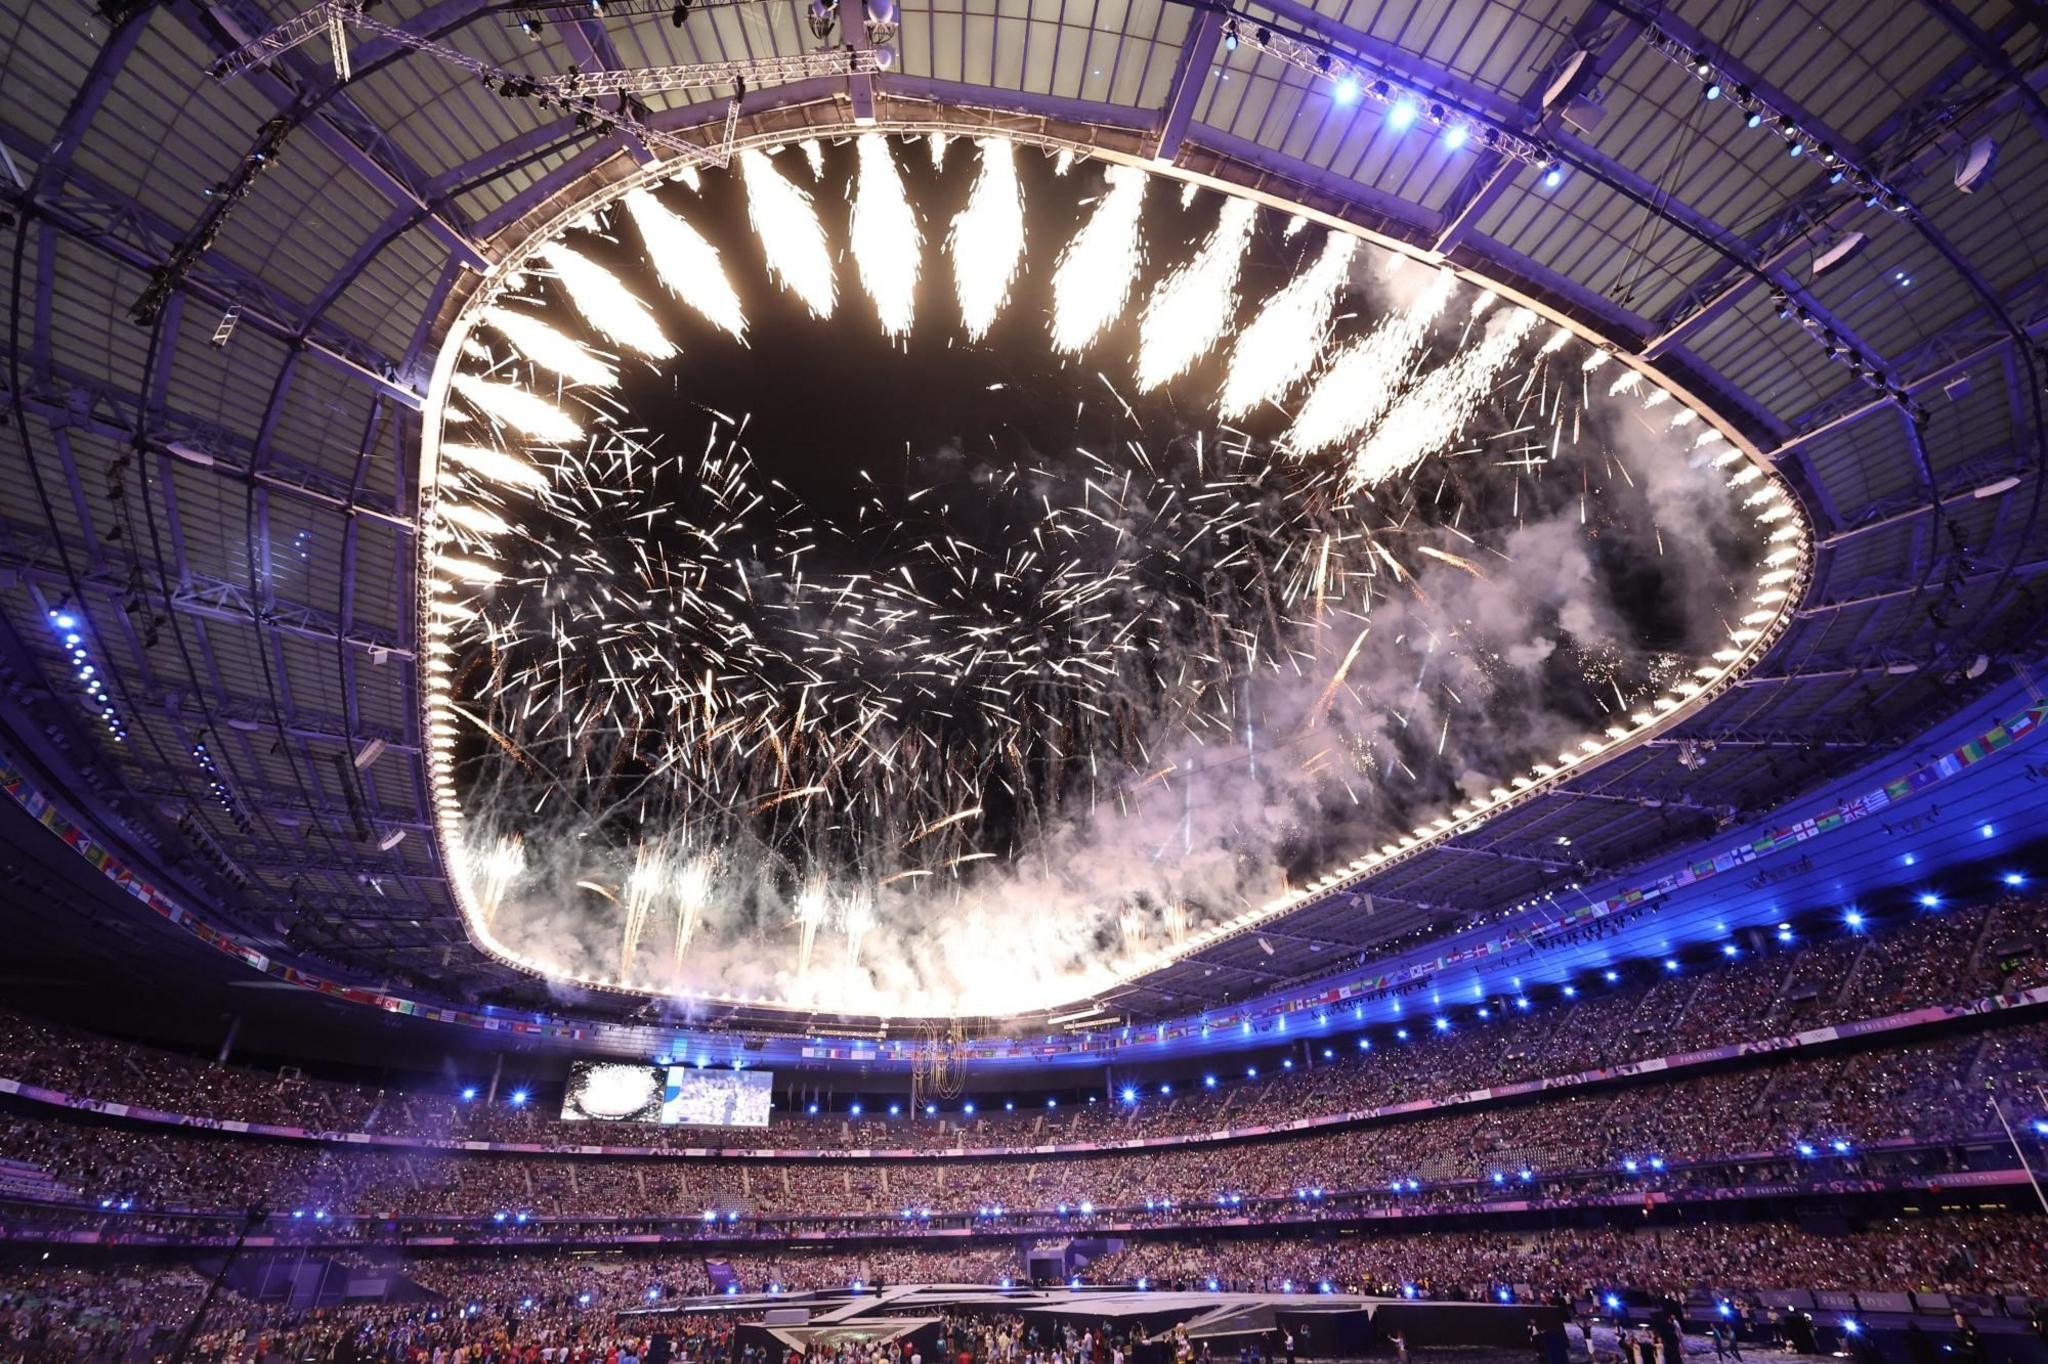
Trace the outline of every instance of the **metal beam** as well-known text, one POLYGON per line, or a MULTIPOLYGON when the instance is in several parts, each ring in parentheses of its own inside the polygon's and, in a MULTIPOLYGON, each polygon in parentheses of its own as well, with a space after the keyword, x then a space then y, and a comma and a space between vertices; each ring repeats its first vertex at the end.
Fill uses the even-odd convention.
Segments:
POLYGON ((145 450, 174 457, 186 468, 205 470, 239 483, 254 482, 304 503, 328 508, 346 516, 364 516, 408 535, 416 528, 413 519, 382 506, 361 502, 347 485, 297 462, 286 462, 283 473, 275 469, 257 470, 232 460, 227 452, 240 446, 242 438, 210 422, 167 408, 158 408, 144 417, 142 402, 109 383, 94 383, 51 365, 45 382, 21 394, 24 408, 46 421, 54 430, 80 429, 126 446, 140 436, 145 450))
POLYGON ((416 756, 422 749, 410 740, 403 728, 348 723, 345 718, 297 708, 281 713, 269 700, 223 693, 209 696, 203 704, 189 689, 162 687, 154 693, 136 696, 137 703, 160 714, 188 720, 208 721, 238 731, 280 732, 299 741, 344 746, 353 762, 356 751, 372 741, 382 741, 387 752, 404 757, 416 756))
MULTIPOLYGON (((1921 4, 1947 27, 1970 49, 1975 59, 2021 96, 2025 114, 2043 140, 2048 140, 2048 104, 2007 55, 2001 42, 1988 34, 1949 0, 1920 0, 1921 4)), ((2018 5, 2007 24, 2022 18, 2018 5)))
POLYGON ((1222 14, 1215 9, 1203 9, 1196 13, 1183 40, 1171 85, 1160 113, 1158 135, 1151 149, 1154 160, 1170 164, 1177 156, 1212 69, 1224 21, 1222 14))
MULTIPOLYGON (((1979 311, 1920 341, 1894 358, 1899 383, 1908 396, 1919 396, 1978 365, 2001 359, 2015 339, 1988 311, 1979 311), (1923 361, 1928 367, 1913 371, 1923 361)), ((1835 399, 1821 404, 1794 421, 1795 432, 1766 453, 1774 462, 1829 434, 1843 429, 1893 405, 1887 397, 1856 401, 1858 393, 1851 387, 1835 399)), ((2031 340, 2048 336, 2048 272, 2043 272, 2007 295, 2004 306, 2018 321, 2031 340)))
MULTIPOLYGON (((171 594, 170 609, 197 620, 248 625, 311 640, 345 645, 380 658, 410 661, 414 655, 389 634, 358 629, 343 634, 332 616, 311 606, 281 601, 261 616, 252 607, 245 586, 186 570, 171 594)), ((11 572, 18 581, 60 597, 71 590, 69 580, 52 563, 56 545, 48 534, 0 520, 0 572, 11 572)), ((79 574, 78 583, 87 595, 118 607, 131 596, 131 570, 139 566, 147 573, 150 566, 127 556, 105 555, 79 574)))
MULTIPOLYGON (((2007 89, 1989 96, 1949 95, 1977 65, 1967 58, 1949 64, 1865 138, 1853 154, 1856 163, 1877 169, 1881 180, 1897 189, 1915 185, 1950 160, 1950 139, 2003 118, 2019 100, 2019 92, 2007 89)), ((1867 210, 1859 194, 1831 184, 1821 173, 1809 188, 1745 236, 1757 258, 1775 268, 1848 219, 1867 210)), ((1666 313, 1651 347, 1657 353, 1689 331, 1717 318, 1757 284, 1755 277, 1718 265, 1707 270, 1666 313)), ((2020 21, 2016 16, 2000 28, 2002 33, 2016 27, 2020 21)))
MULTIPOLYGON (((1541 72, 1520 101, 1525 117, 1523 132, 1533 138, 1541 138, 1562 114, 1569 100, 1559 100, 1552 109, 1544 109, 1543 96, 1561 63, 1580 51, 1590 53, 1574 82, 1583 88, 1598 81, 1641 32, 1634 20, 1622 19, 1605 26, 1593 22, 1600 8, 1589 5, 1559 57, 1541 72)), ((1453 251, 1497 200, 1510 189, 1524 165, 1518 161, 1488 150, 1475 160, 1443 213, 1443 223, 1431 245, 1439 254, 1453 251)))
MULTIPOLYGON (((407 406, 420 407, 422 395, 400 379, 391 361, 338 327, 305 316, 304 308, 253 273, 232 264, 218 252, 208 252, 186 276, 180 286, 187 294, 221 308, 239 304, 243 321, 295 347, 303 348, 338 368, 366 380, 407 406)), ((56 185, 43 187, 33 199, 14 187, 0 182, 0 201, 18 205, 21 212, 41 218, 73 240, 147 276, 178 246, 179 232, 129 197, 109 189, 74 168, 56 185)), ((11 128, 0 124, 0 141, 34 155, 40 150, 11 128)))
MULTIPOLYGON (((493 256, 450 211, 426 198, 422 191, 428 179, 407 161, 386 135, 343 94, 325 98, 304 126, 309 134, 383 198, 420 214, 427 227, 474 270, 489 269, 493 256), (356 140, 360 136, 375 152, 356 140)), ((289 71, 299 87, 313 87, 321 81, 302 53, 287 52, 248 72, 245 82, 264 96, 278 111, 296 119, 304 115, 300 92, 273 71, 273 67, 289 71)), ((181 0, 174 6, 200 41, 212 47, 214 33, 201 18, 202 13, 236 45, 246 45, 269 25, 261 15, 243 15, 227 0, 181 0)))

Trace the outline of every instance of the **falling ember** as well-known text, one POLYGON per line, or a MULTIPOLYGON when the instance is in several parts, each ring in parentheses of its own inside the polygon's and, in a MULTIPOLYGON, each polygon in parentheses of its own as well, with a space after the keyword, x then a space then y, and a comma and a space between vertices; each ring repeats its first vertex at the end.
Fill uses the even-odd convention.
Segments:
POLYGON ((1316 261, 1268 301, 1255 320, 1238 335, 1218 406, 1218 415, 1226 420, 1242 416, 1264 402, 1278 400, 1311 368, 1326 341, 1335 304, 1359 240, 1341 232, 1330 232, 1316 261))
POLYGON ((1367 337, 1344 348, 1324 368, 1301 407, 1284 441, 1296 455, 1312 454, 1365 431, 1383 415, 1397 396, 1433 324, 1449 297, 1455 280, 1449 270, 1439 270, 1421 297, 1403 311, 1384 320, 1367 337))
POLYGON ((1146 392, 1179 376, 1212 348, 1235 317, 1237 285, 1255 221, 1256 205, 1249 200, 1230 196, 1224 199, 1216 228, 1197 256, 1159 285, 1148 303, 1140 327, 1137 386, 1146 392))
POLYGON ((573 441, 581 435, 582 428, 576 420, 557 406, 516 385, 465 374, 454 376, 454 389, 482 413, 539 441, 554 443, 573 441))
POLYGON ((1016 171, 1014 144, 1005 139, 987 138, 979 140, 980 169, 968 203, 952 223, 949 240, 963 324, 970 343, 985 336, 1006 301, 1021 265, 1024 245, 1023 198, 1016 171))
POLYGON ((603 388, 615 386, 619 378, 616 368, 535 315, 495 306, 483 313, 482 320, 507 338, 518 351, 535 364, 553 371, 573 383, 603 388))
POLYGON ((1113 320, 1122 314, 1141 263, 1139 219, 1150 174, 1138 167, 1119 164, 1110 166, 1105 173, 1107 187, 1087 222, 1080 228, 1059 259, 1052 282, 1053 307, 1052 342, 1054 350, 1072 355, 1090 345, 1113 320))
POLYGON ((677 355, 677 348, 667 339, 647 305, 625 287, 610 271, 564 244, 557 243, 547 247, 544 256, 573 305, 593 329, 616 344, 652 359, 667 359, 677 355))
POLYGON ((909 203, 888 140, 879 133, 867 133, 858 138, 858 177, 850 224, 852 252, 862 284, 877 307, 884 333, 896 339, 911 332, 923 242, 916 214, 909 203))
POLYGON ((731 336, 744 338, 746 325, 742 304, 729 280, 717 249, 684 219, 668 210, 650 191, 642 190, 627 194, 622 201, 644 244, 646 256, 669 293, 731 336))
POLYGON ((749 150, 737 158, 746 185, 749 222, 762 244, 770 271, 820 319, 831 316, 837 299, 830 248, 810 195, 782 176, 765 154, 749 150))

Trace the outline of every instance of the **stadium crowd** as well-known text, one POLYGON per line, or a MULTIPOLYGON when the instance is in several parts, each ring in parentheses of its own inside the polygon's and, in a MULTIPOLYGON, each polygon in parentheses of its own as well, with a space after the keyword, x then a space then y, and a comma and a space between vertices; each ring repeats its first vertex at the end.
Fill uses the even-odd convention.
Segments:
MULTIPOLYGON (((635 1125, 612 1140, 640 1147, 815 1148, 987 1148, 1187 1136, 1352 1112, 1401 1101, 1577 1072, 2027 988, 2048 981, 2048 955, 2041 952, 2048 900, 2014 894, 1981 906, 1923 911, 1885 929, 1807 944, 1759 932, 1727 945, 1736 955, 1715 967, 1669 973, 1648 962, 1588 980, 1583 991, 1527 1009, 1502 998, 1460 1016, 1445 1032, 1431 1029, 1425 1009, 1415 1010, 1413 1027, 1378 1028, 1354 1041, 1334 1029, 1258 1074, 1218 1077, 1214 1087, 1183 1084, 1170 1094, 1151 1087, 1135 1101, 983 1112, 892 1118, 780 1111, 766 1130, 635 1125)), ((346 1084, 208 1062, 0 1014, 0 1070, 13 1079, 92 1098, 211 1118, 430 1139, 581 1145, 592 1139, 588 1123, 562 1123, 541 1102, 484 1104, 455 1094, 346 1084)))
MULTIPOLYGON (((871 1231, 953 1214, 992 1224, 1028 1213, 1065 1217, 1077 1225, 1119 1209, 1119 1220, 1185 1223, 1241 1214, 1241 1200, 1290 1200, 1308 1214, 1386 1205, 1406 1207, 1479 1203, 1500 1187, 1553 1200, 1944 1172, 1985 1160, 2011 1163, 1990 1095, 2016 1120, 2035 1118, 2048 1023, 2029 1023, 1884 1047, 1809 1056, 1759 1057, 1747 1068, 1672 1080, 1649 1075, 1632 1087, 1546 1095, 1507 1107, 1470 1107, 1264 1141, 1037 1160, 687 1159, 472 1153, 261 1139, 196 1129, 101 1121, 37 1108, 0 1115, 0 1157, 42 1171, 89 1210, 133 1215, 171 1209, 233 1210, 260 1203, 324 1232, 337 1216, 464 1219, 511 1233, 538 1219, 687 1220, 709 1236, 780 1234, 779 1218, 861 1219, 871 1231)), ((2041 1134, 2023 1120, 2029 1143, 2041 1134)))

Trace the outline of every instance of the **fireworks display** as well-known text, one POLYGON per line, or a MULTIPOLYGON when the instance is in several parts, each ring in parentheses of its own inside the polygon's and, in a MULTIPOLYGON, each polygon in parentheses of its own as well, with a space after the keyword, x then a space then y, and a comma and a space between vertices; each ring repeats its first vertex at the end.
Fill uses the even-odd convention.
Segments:
POLYGON ((655 992, 871 1014, 1008 1014, 1080 998, 1484 811, 1669 715, 1759 639, 1794 594, 1804 535, 1783 489, 1655 385, 1610 389, 1597 351, 1489 293, 1330 229, 1214 192, 1173 192, 1150 171, 986 139, 960 149, 866 133, 843 145, 747 151, 691 188, 636 181, 498 273, 470 305, 445 387, 425 544, 428 732, 445 845, 477 933, 501 954, 552 974, 655 992), (836 305, 845 268, 876 310, 836 305))

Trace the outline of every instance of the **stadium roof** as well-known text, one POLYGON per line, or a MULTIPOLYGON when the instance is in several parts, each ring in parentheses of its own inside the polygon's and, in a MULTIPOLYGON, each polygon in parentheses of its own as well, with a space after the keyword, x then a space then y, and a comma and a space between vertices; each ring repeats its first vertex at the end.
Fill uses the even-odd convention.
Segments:
POLYGON ((9 424, 0 441, 0 634, 12 755, 225 921, 281 955, 434 999, 539 1003, 548 990, 471 947, 435 854, 416 700, 413 501, 420 404, 440 336, 468 280, 538 219, 681 140, 714 145, 726 135, 731 83, 645 89, 593 118, 487 89, 477 64, 532 77, 721 63, 752 74, 733 133, 834 132, 857 124, 1010 128, 1148 156, 1341 218, 1487 277, 1656 366, 1728 419, 1794 482, 1817 529, 1817 568, 1797 619, 1762 667, 1684 726, 1367 883, 1171 966, 1118 1003, 1139 1018, 1267 991, 1404 936, 1456 926, 1557 884, 1643 864, 1907 741, 2043 652, 2043 328, 2048 326, 2048 34, 2031 4, 1578 0, 1196 4, 1164 0, 901 0, 891 69, 805 75, 803 53, 890 36, 846 21, 821 45, 799 0, 705 0, 682 17, 652 0, 546 7, 392 0, 349 18, 351 79, 339 85, 324 15, 304 43, 226 81, 207 68, 295 15, 295 2, 173 0, 108 18, 67 2, 0 0, 0 204, 16 221, 4 290, 9 424), (1538 157, 1397 131, 1337 79, 1349 71, 1421 94, 1538 157), (73 648, 82 648, 111 701, 95 700, 73 648))

